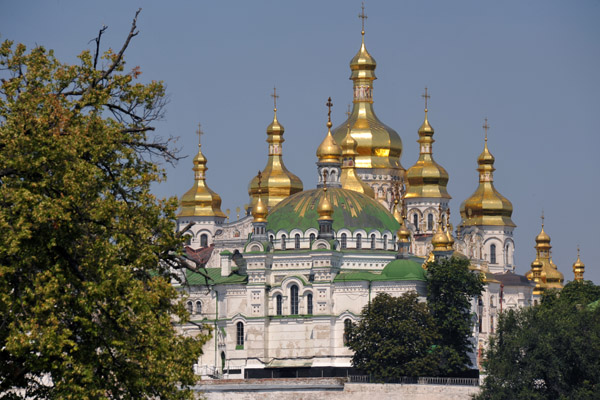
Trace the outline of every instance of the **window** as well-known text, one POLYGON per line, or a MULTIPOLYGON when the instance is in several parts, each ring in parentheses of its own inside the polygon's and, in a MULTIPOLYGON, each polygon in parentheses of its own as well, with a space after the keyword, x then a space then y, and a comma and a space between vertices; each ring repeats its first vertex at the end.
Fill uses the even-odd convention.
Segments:
POLYGON ((372 234, 371 236, 370 245, 371 249, 375 249, 376 247, 376 239, 375 234, 372 234))
POLYGON ((384 235, 383 238, 383 242, 384 250, 387 250, 387 244, 388 238, 387 240, 387 235, 384 235))
POLYGON ((270 235, 269 238, 270 243, 273 244, 274 238, 274 236, 272 235, 270 235))
POLYGON ((297 234, 295 236, 295 249, 300 249, 300 236, 301 235, 297 234))
POLYGON ((307 314, 312 315, 313 313, 313 295, 309 293, 307 296, 307 314))
POLYGON ((342 249, 346 249, 347 247, 347 236, 344 232, 341 236, 341 247, 342 249))
POLYGON ((312 244, 316 238, 315 234, 313 233, 311 233, 309 237, 309 240, 312 244))
POLYGON ((276 314, 279 316, 283 315, 282 314, 282 302, 283 300, 282 295, 277 295, 276 300, 276 314))
POLYGON ((224 352, 222 350, 221 355, 221 370, 224 371, 226 363, 226 356, 224 352))
POLYGON ((357 249, 361 249, 362 243, 362 238, 361 234, 357 234, 356 237, 356 247, 357 249))
POLYGON ((351 328, 352 324, 352 321, 349 319, 345 319, 344 322, 344 326, 343 343, 346 347, 348 345, 349 337, 349 332, 351 328))
POLYGON ((281 248, 282 250, 286 250, 286 237, 287 236, 283 235, 281 237, 281 248))
POLYGON ((236 326, 237 326, 236 343, 236 349, 243 349, 244 343, 244 325, 242 322, 238 322, 236 326))
POLYGON ((202 234, 200 237, 200 243, 201 247, 207 247, 208 245, 208 235, 206 234, 202 234))
POLYGON ((196 301, 196 314, 202 314, 202 302, 200 301, 196 301))
POLYGON ((433 214, 429 213, 427 219, 427 228, 429 231, 433 230, 433 214))
POLYGON ((413 225, 414 225, 416 230, 419 230, 419 218, 417 213, 413 214, 413 225))
POLYGON ((507 264, 508 265, 510 260, 509 259, 509 245, 507 244, 505 248, 505 254, 504 256, 505 260, 505 264, 507 264))
POLYGON ((193 312, 193 303, 190 301, 188 301, 186 305, 187 312, 188 311, 191 315, 193 312))
POLYGON ((290 299, 290 314, 293 315, 298 315, 298 307, 299 303, 298 292, 298 286, 294 285, 292 285, 290 289, 291 294, 290 299))
POLYGON ((495 264, 496 264, 496 246, 495 244, 491 244, 490 247, 490 263, 495 264))
POLYGON ((490 333, 494 333, 495 332, 494 327, 494 317, 492 314, 490 317, 490 333))

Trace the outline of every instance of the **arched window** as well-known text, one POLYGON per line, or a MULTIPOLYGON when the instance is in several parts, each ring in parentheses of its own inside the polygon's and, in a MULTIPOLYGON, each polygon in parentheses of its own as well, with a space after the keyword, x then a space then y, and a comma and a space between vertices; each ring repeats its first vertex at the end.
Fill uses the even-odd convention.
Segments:
POLYGON ((239 349, 243 349, 244 343, 244 325, 242 322, 238 322, 236 326, 237 326, 236 343, 236 348, 239 349))
POLYGON ((309 240, 312 244, 316 238, 315 234, 313 233, 311 233, 309 237, 309 240))
POLYGON ((341 236, 341 247, 342 249, 346 249, 347 247, 347 236, 344 232, 341 236))
POLYGON ((313 295, 309 293, 307 296, 307 314, 312 315, 313 313, 313 295))
POLYGON ((283 300, 282 295, 277 295, 276 298, 276 314, 279 316, 283 315, 282 314, 282 302, 283 300))
POLYGON ((208 245, 208 235, 206 234, 202 234, 200 237, 200 243, 201 247, 207 247, 208 245))
POLYGON ((200 315, 201 313, 202 315, 202 302, 200 301, 196 301, 196 314, 200 315))
POLYGON ((371 249, 375 249, 376 247, 376 239, 375 234, 371 234, 370 241, 370 245, 371 249))
POLYGON ((416 230, 419 230, 419 218, 417 213, 413 214, 413 225, 415 226, 416 230))
POLYGON ((433 219, 434 218, 432 213, 429 213, 427 219, 427 228, 429 231, 433 230, 433 224, 434 226, 433 219))
POLYGON ((356 237, 356 247, 357 249, 361 249, 362 245, 362 238, 361 234, 357 234, 356 237))
POLYGON ((505 263, 507 266, 510 262, 509 253, 509 246, 510 245, 506 244, 505 249, 504 260, 505 258, 505 263))
POLYGON ((225 352, 222 351, 221 354, 221 368, 222 372, 224 371, 226 363, 226 359, 225 352))
POLYGON ((282 235, 281 238, 281 248, 282 250, 286 250, 286 235, 282 235))
POLYGON ((297 234, 295 236, 295 249, 300 249, 300 236, 301 235, 297 234))
POLYGON ((290 314, 293 315, 298 315, 298 307, 299 303, 298 290, 298 286, 294 285, 292 285, 290 289, 290 314))
POLYGON ((193 303, 190 301, 189 300, 186 304, 186 308, 189 313, 192 314, 193 312, 193 303))
POLYGON ((274 238, 274 236, 272 235, 270 235, 269 238, 270 243, 273 244, 274 238))
POLYGON ((387 250, 387 244, 388 238, 387 240, 387 235, 384 235, 383 238, 383 244, 384 250, 387 250))
POLYGON ((490 247, 490 263, 492 264, 496 264, 496 246, 495 244, 491 244, 490 247))
POLYGON ((343 343, 346 347, 348 345, 349 337, 349 333, 352 325, 352 321, 349 319, 345 319, 344 322, 344 326, 343 343))
POLYGON ((186 234, 184 235, 185 239, 185 245, 189 245, 188 246, 191 244, 192 236, 190 234, 186 234))

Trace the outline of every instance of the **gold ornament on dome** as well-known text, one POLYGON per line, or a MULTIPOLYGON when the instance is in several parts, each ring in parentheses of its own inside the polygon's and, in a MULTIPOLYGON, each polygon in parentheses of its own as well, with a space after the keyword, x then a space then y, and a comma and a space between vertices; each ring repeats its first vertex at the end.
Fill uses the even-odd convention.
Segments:
MULTIPOLYGON (((526 273, 526 277, 530 280, 535 280, 537 274, 539 275, 539 286, 542 291, 549 288, 562 289, 564 281, 564 276, 558 269, 555 263, 552 261, 551 252, 552 247, 550 243, 551 239, 544 229, 544 215, 542 211, 541 221, 542 219, 542 226, 540 234, 537 235, 535 239, 536 243, 535 247, 536 251, 536 259, 532 265, 532 269, 526 273), (542 263, 538 274, 537 267, 533 265, 538 262, 542 263)), ((536 291, 538 288, 536 284, 536 291)))

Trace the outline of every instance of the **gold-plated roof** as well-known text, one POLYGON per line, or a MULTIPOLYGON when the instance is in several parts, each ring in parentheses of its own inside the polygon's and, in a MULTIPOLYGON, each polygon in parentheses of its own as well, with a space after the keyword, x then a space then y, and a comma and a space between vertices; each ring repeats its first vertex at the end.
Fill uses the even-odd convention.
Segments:
MULTIPOLYGON (((267 128, 267 141, 269 144, 269 154, 266 167, 262 170, 263 188, 263 192, 262 196, 263 200, 269 208, 274 206, 287 197, 303 190, 303 186, 302 181, 285 167, 282 157, 282 148, 284 128, 277 119, 277 109, 275 106, 273 120, 267 128)), ((258 193, 258 178, 255 176, 251 181, 249 185, 249 194, 253 204, 257 201, 258 193)))
POLYGON ((437 227, 437 231, 432 238, 431 242, 434 251, 444 251, 448 250, 449 240, 448 242, 448 237, 442 228, 442 223, 441 210, 440 208, 437 227))
POLYGON ((512 203, 498 192, 495 188, 493 182, 494 163, 495 159, 489 151, 487 143, 487 118, 484 127, 486 130, 484 149, 478 158, 479 185, 476 191, 460 205, 460 211, 462 219, 461 226, 480 226, 484 225, 499 226, 507 226, 514 227, 516 226, 511 218, 513 209, 512 203))
MULTIPOLYGON (((447 185, 449 178, 447 171, 440 165, 434 161, 432 146, 435 141, 433 138, 434 130, 428 120, 428 110, 426 106, 424 122, 418 130, 419 138, 417 141, 420 145, 420 155, 415 165, 408 169, 407 174, 408 183, 405 198, 409 199, 414 198, 441 198, 450 199, 451 197, 447 191, 447 185)), ((424 95, 427 100, 427 87, 424 95)))
POLYGON ((268 209, 262 200, 262 190, 261 186, 262 178, 262 173, 259 171, 257 175, 258 181, 258 197, 256 202, 252 208, 252 214, 255 222, 262 222, 266 223, 267 221, 266 219, 268 215, 268 209))
POLYGON ((328 113, 328 120, 327 124, 328 132, 325 138, 321 143, 318 148, 316 154, 320 163, 341 163, 342 150, 341 148, 334 139, 331 133, 331 129, 332 125, 331 120, 331 106, 333 105, 331 101, 331 96, 326 104, 329 110, 328 113))
POLYGON ((323 187, 323 195, 318 203, 317 212, 319 216, 318 221, 330 221, 333 219, 332 216, 334 211, 330 201, 329 200, 327 194, 327 187, 323 187))
POLYGON ((578 246, 577 251, 577 259, 573 265, 574 279, 575 280, 583 280, 583 277, 585 269, 585 264, 581 261, 580 256, 580 250, 578 246))
POLYGON ((397 238, 398 242, 403 242, 405 243, 410 242, 411 232, 406 226, 405 219, 406 221, 406 213, 403 207, 402 213, 398 211, 398 201, 396 198, 394 202, 395 203, 394 208, 394 216, 398 221, 398 213, 400 217, 399 223, 401 224, 399 228, 396 233, 397 238))
POLYGON ((376 67, 376 62, 366 49, 364 41, 364 31, 363 29, 361 46, 358 52, 352 59, 350 63, 351 75, 354 91, 352 112, 346 121, 334 129, 333 137, 340 144, 346 134, 346 126, 350 124, 352 136, 357 142, 356 168, 374 168, 403 170, 400 161, 402 150, 402 142, 397 132, 380 121, 373 110, 373 101, 372 96, 373 82, 376 78, 374 71, 376 67))
POLYGON ((198 133, 199 137, 198 152, 193 160, 194 184, 191 189, 186 192, 182 197, 180 203, 181 209, 177 216, 178 217, 204 216, 215 217, 227 217, 220 208, 221 204, 221 197, 206 185, 207 158, 202 154, 201 147, 200 138, 203 133, 199 126, 198 133))
POLYGON ((356 172, 355 163, 357 143, 351 135, 349 127, 348 126, 346 135, 342 143, 342 163, 340 180, 342 188, 351 190, 362 193, 374 199, 375 195, 374 190, 368 184, 361 180, 356 172))
MULTIPOLYGON (((550 238, 544 230, 543 215, 542 216, 542 228, 540 233, 536 238, 536 259, 534 262, 540 262, 542 266, 540 274, 540 290, 544 290, 550 288, 562 289, 564 281, 564 276, 558 269, 556 265, 552 260, 551 255, 551 251, 550 238)), ((532 269, 526 273, 526 277, 530 280, 535 280, 535 272, 533 262, 532 264, 532 269)))

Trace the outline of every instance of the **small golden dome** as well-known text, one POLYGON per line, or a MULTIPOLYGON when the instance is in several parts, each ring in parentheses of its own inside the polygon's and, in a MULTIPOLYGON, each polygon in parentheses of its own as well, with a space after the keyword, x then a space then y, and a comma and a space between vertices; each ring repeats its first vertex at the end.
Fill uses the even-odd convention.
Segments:
POLYGON ((549 244, 551 241, 551 239, 544 229, 544 224, 542 224, 541 232, 537 235, 535 239, 536 243, 541 244, 549 244))
POLYGON ((396 233, 398 242, 402 242, 407 243, 405 242, 410 242, 411 233, 409 229, 407 229, 404 219, 403 217, 400 228, 399 228, 396 233))
POLYGON ((376 79, 374 72, 377 65, 376 61, 369 53, 366 48, 364 38, 364 30, 362 33, 362 39, 361 46, 359 50, 355 56, 351 59, 350 63, 350 67, 352 72, 351 79, 367 79, 372 80, 376 79))
POLYGON ((402 214, 398 208, 398 201, 396 198, 394 201, 394 205, 393 214, 394 218, 401 224, 403 224, 404 220, 404 218, 402 214))
POLYGON ((432 238, 431 242, 435 251, 444 251, 448 250, 449 243, 447 234, 443 231, 442 226, 441 211, 440 209, 437 227, 437 231, 432 238))
POLYGON ((581 261, 580 256, 580 251, 578 246, 577 253, 577 259, 573 265, 574 279, 577 280, 583 280, 583 277, 585 269, 585 264, 581 261))
POLYGON ((332 216, 334 211, 330 201, 329 202, 326 186, 323 189, 323 195, 320 200, 318 206, 317 211, 319 215, 318 221, 329 221, 333 220, 332 216))
POLYGON ((340 163, 342 153, 342 149, 336 142, 333 137, 331 133, 331 129, 330 122, 328 124, 328 132, 325 138, 321 143, 318 148, 316 154, 318 158, 320 163, 340 163))
POLYGON ((274 114, 273 121, 268 125, 267 130, 266 129, 268 135, 282 135, 285 131, 284 127, 278 122, 276 111, 277 113, 277 108, 274 108, 274 114))
POLYGON ((455 241, 452 234, 452 223, 451 225, 448 221, 446 227, 446 233, 448 241, 448 250, 453 250, 453 249, 455 242, 455 241))
POLYGON ((261 197, 259 193, 259 195, 258 199, 252 210, 252 214, 254 218, 254 222, 267 222, 268 210, 261 197))
POLYGON ((375 194, 373 188, 362 180, 361 179, 356 172, 355 163, 355 158, 358 153, 356 152, 357 142, 351 135, 350 127, 348 126, 346 135, 342 141, 342 163, 340 180, 342 188, 351 190, 362 193, 372 198, 375 198, 375 194))

